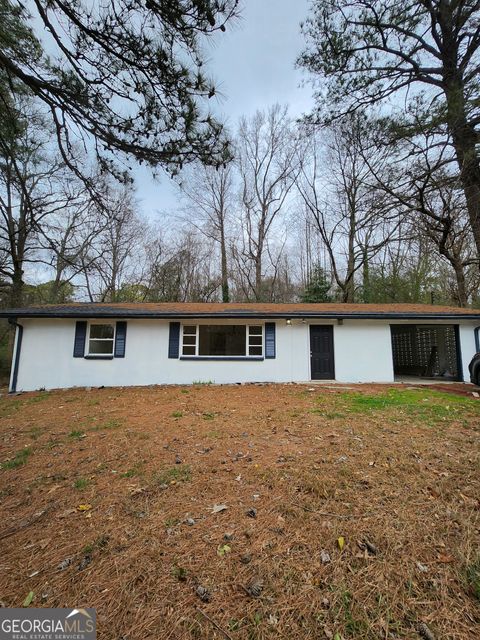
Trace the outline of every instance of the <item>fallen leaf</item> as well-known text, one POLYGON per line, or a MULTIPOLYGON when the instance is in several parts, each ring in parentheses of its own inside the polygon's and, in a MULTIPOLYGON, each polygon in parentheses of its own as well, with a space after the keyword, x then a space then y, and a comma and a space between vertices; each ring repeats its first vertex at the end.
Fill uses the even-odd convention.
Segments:
POLYGON ((423 573, 427 573, 429 569, 428 568, 425 564, 421 564, 423 563, 417 561, 416 564, 417 567, 419 571, 420 571, 423 573))
POLYGON ((57 489, 61 488, 61 485, 60 485, 56 484, 58 485, 53 485, 48 492, 48 494, 50 494, 57 490, 57 489))
POLYGON ((345 540, 343 536, 341 536, 337 539, 337 543, 340 550, 341 552, 343 549, 345 544, 345 540))
POLYGON ((80 562, 77 568, 80 571, 84 570, 92 561, 92 557, 89 555, 85 555, 81 561, 80 562))
POLYGON ((81 504, 77 506, 77 510, 81 512, 87 511, 91 509, 93 505, 89 504, 81 504))
POLYGON ((440 563, 451 563, 455 561, 455 557, 449 554, 445 554, 441 553, 438 556, 437 561, 440 563))
POLYGON ((71 564, 73 559, 70 557, 69 557, 60 562, 57 566, 58 571, 59 570, 63 570, 67 568, 71 564))
POLYGON ((217 549, 217 555, 221 557, 222 557, 226 554, 231 552, 231 547, 227 544, 223 544, 225 545, 219 545, 217 549))
POLYGON ((146 488, 145 487, 135 486, 132 485, 129 489, 130 495, 137 495, 145 492, 146 488))
POLYGON ((427 624, 423 622, 418 625, 417 630, 418 634, 425 640, 435 640, 435 637, 433 633, 427 625, 427 624))
POLYGON ((24 607, 28 607, 32 602, 34 597, 34 592, 32 591, 30 591, 26 597, 24 601, 22 606, 24 607))
POLYGON ((215 514, 215 513, 219 513, 228 509, 227 505, 223 504, 215 504, 212 509, 212 513, 215 514))
POLYGON ((203 602, 209 602, 211 599, 211 595, 209 591, 204 587, 202 585, 198 585, 195 590, 195 591, 197 595, 202 601, 203 602))
POLYGON ((331 562, 331 558, 329 553, 327 551, 323 550, 320 552, 321 562, 324 564, 331 562))
POLYGON ((365 538, 364 540, 358 540, 357 542, 357 546, 363 551, 367 552, 367 557, 369 553, 371 555, 376 555, 378 551, 376 545, 375 545, 365 538))
POLYGON ((248 595, 254 598, 259 598, 263 589, 263 581, 259 578, 255 578, 244 588, 248 595))

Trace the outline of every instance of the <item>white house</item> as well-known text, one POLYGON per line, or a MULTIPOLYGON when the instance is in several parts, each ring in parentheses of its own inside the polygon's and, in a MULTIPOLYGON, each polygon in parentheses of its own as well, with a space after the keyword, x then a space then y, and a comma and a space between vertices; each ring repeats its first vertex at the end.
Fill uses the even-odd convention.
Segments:
POLYGON ((219 383, 308 381, 318 379, 346 382, 391 382, 402 376, 468 380, 468 363, 479 347, 480 310, 424 305, 323 304, 171 303, 130 304, 74 303, 14 309, 0 313, 17 326, 10 383, 11 391, 93 386, 120 386, 162 384, 190 384, 196 381, 219 383))

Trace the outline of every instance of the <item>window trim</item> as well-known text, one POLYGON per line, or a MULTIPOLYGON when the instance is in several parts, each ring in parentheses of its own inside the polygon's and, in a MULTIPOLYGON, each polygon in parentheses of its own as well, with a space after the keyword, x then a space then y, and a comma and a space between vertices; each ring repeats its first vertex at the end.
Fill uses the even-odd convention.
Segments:
MULTIPOLYGON (((239 361, 250 360, 264 360, 265 356, 265 328, 264 324, 257 323, 253 324, 229 324, 187 323, 181 323, 180 359, 185 360, 235 360, 239 361), (219 326, 241 326, 245 328, 245 355, 199 355, 200 330, 200 326, 208 326, 212 327, 219 326), (194 326, 196 330, 195 335, 195 344, 184 344, 184 329, 186 326, 190 327, 194 326), (253 335, 260 336, 261 340, 260 345, 251 344, 250 340, 253 335), (261 354, 250 355, 250 347, 261 347, 261 354), (191 347, 195 345, 195 354, 184 354, 184 347, 191 347), (260 327, 262 333, 256 334, 250 334, 250 327, 260 327)), ((191 333, 186 336, 192 336, 195 334, 191 333)))
POLYGON ((116 322, 105 322, 89 321, 88 324, 84 357, 87 359, 113 359, 115 351, 116 331, 116 322), (98 325, 104 326, 108 325, 113 327, 113 338, 92 338, 92 340, 99 342, 112 342, 112 349, 111 353, 90 353, 90 346, 91 336, 90 338, 91 326, 98 325))

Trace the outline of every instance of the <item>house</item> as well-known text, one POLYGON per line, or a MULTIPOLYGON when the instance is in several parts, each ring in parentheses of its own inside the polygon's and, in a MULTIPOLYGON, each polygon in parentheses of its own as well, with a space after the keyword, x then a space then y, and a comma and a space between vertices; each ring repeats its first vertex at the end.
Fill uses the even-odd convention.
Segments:
POLYGON ((157 303, 139 304, 74 303, 63 305, 36 306, 0 312, 17 326, 10 383, 10 391, 93 386, 120 386, 162 384, 190 384, 195 381, 210 381, 215 383, 282 382, 316 380, 335 380, 347 383, 364 382, 391 382, 400 377, 464 380, 470 359, 478 348, 478 330, 480 326, 480 310, 424 305, 396 304, 355 304, 157 303))

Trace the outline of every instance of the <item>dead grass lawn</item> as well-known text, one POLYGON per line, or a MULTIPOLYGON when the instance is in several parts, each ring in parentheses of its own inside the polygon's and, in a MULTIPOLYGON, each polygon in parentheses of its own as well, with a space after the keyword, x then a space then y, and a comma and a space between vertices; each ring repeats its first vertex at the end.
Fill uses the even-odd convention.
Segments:
POLYGON ((31 607, 96 606, 100 640, 235 639, 382 639, 431 637, 467 640, 480 637, 480 400, 429 389, 415 390, 377 386, 346 388, 294 385, 166 387, 57 391, 0 398, 0 599, 5 606, 21 606, 29 591, 35 593, 31 607), (228 508, 213 514, 214 505, 228 508))

